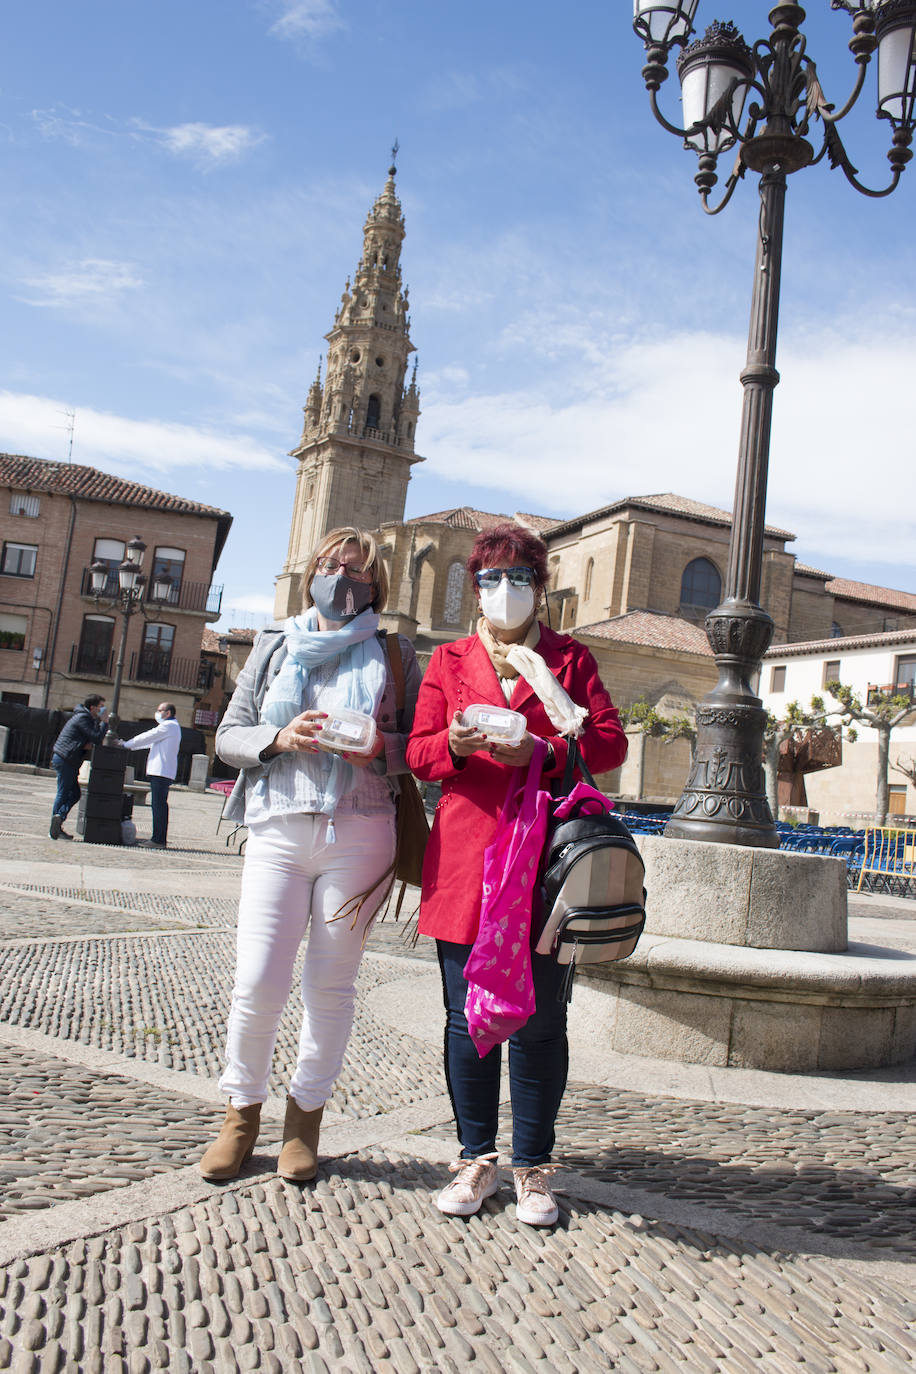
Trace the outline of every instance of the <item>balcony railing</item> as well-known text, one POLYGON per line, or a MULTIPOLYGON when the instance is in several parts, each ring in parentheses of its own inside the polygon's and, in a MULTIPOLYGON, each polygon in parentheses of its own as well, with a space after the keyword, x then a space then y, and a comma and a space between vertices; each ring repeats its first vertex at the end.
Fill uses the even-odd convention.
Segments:
POLYGON ((81 676, 98 677, 111 679, 113 674, 114 654, 113 649, 104 649, 82 644, 74 643, 71 647, 68 670, 70 674, 81 676))
POLYGON ((881 685, 869 684, 867 688, 866 700, 868 705, 872 705, 879 695, 894 697, 906 697, 912 704, 916 699, 916 681, 906 681, 895 684, 881 685))
MULTIPOLYGON (((144 603, 148 611, 160 608, 164 610, 173 609, 202 613, 210 617, 219 616, 223 586, 214 584, 189 582, 183 579, 180 584, 171 583, 168 597, 152 600, 150 587, 148 583, 144 603)), ((116 600, 119 594, 119 583, 117 570, 112 570, 98 596, 105 600, 116 600)), ((94 596, 90 569, 83 568, 80 591, 82 596, 94 596)))
POLYGON ((177 658, 168 653, 156 650, 141 649, 132 653, 128 670, 128 679, 138 683, 147 683, 178 688, 184 690, 196 691, 200 667, 200 658, 177 658))

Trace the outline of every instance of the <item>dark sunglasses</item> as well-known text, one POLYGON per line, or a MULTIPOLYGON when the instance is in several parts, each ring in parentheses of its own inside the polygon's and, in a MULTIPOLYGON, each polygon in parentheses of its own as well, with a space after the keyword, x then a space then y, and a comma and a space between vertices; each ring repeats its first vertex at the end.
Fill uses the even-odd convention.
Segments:
POLYGON ((498 587, 503 577, 507 578, 511 586, 520 588, 531 586, 535 580, 534 571, 528 566, 517 566, 506 569, 498 568, 479 570, 475 575, 475 580, 478 587, 486 589, 494 589, 498 587))

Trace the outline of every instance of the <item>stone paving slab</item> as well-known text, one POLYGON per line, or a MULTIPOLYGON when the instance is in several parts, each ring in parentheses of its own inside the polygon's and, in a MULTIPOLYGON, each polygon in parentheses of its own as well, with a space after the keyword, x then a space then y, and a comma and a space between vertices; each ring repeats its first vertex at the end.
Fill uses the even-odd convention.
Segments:
POLYGON ((5 937, 8 924, 15 923, 26 910, 51 919, 59 929, 39 928, 34 933, 48 936, 71 933, 96 934, 120 928, 109 916, 121 914, 122 930, 149 930, 150 919, 164 927, 211 926, 216 925, 236 928, 237 902, 234 898, 179 896, 144 891, 56 886, 38 883, 26 884, 9 883, 0 885, 0 939, 5 937), (97 927, 93 913, 105 924, 97 927))
MULTIPOLYGON (((873 1250, 916 1261, 916 1124, 908 1114, 783 1111, 669 1099, 571 1082, 558 1115, 556 1160, 562 1165, 605 1182, 728 1211, 734 1215, 785 1227, 803 1227, 812 1235, 848 1239, 857 1251, 873 1250)), ((500 1142, 508 1150, 512 1119, 505 1109, 500 1123, 500 1142)), ((454 1138, 450 1123, 425 1132, 445 1140, 454 1138)))
MULTIPOLYGON (((54 780, 0 775, 0 997, 0 1073, 13 1085, 0 1112, 0 1179, 9 1189, 8 1219, 0 1224, 0 1369, 41 1374, 51 1370, 332 1371, 486 1370, 496 1374, 601 1370, 779 1374, 797 1370, 894 1374, 915 1365, 912 1232, 915 1196, 913 1115, 893 1110, 893 1077, 862 1083, 871 1110, 813 1110, 772 1097, 757 1107, 603 1082, 572 1082, 558 1124, 561 1225, 543 1232, 517 1224, 509 1185, 468 1221, 442 1217, 431 1203, 456 1144, 443 1084, 433 942, 404 943, 409 924, 375 926, 363 964, 350 1054, 323 1131, 324 1160, 316 1184, 298 1190, 275 1177, 278 1099, 250 1167, 230 1186, 206 1185, 192 1163, 222 1112, 214 1101, 231 977, 235 893, 242 864, 217 833, 214 799, 173 791, 174 852, 54 843, 43 836, 54 780), (59 936, 46 925, 29 940, 2 934, 8 921, 61 921, 59 936), (413 1024, 419 1000, 432 1020, 422 1036, 413 1024)), ((850 898, 850 913, 903 928, 916 906, 893 897, 850 898)), ((299 1023, 294 994, 283 1020, 273 1085, 279 1095, 294 1058, 299 1023)), ((804 1083, 792 1076, 793 1100, 804 1103, 804 1083)))
POLYGON ((123 908, 108 907, 47 896, 17 893, 14 900, 9 899, 6 891, 0 889, 0 944, 16 941, 68 937, 84 938, 87 933, 98 935, 149 931, 152 924, 161 929, 184 930, 197 923, 157 914, 151 911, 142 914, 123 908))
POLYGON ((841 1265, 731 1245, 709 1234, 599 1208, 575 1197, 563 1197, 560 1225, 546 1232, 518 1225, 505 1188, 469 1220, 442 1217, 428 1203, 442 1176, 425 1161, 366 1150, 337 1163, 333 1175, 301 1190, 278 1180, 215 1192, 204 1202, 75 1242, 53 1253, 15 1262, 0 1272, 0 1368, 12 1366, 14 1348, 22 1355, 17 1368, 60 1369, 68 1358, 86 1371, 170 1370, 180 1374, 251 1370, 413 1374, 420 1370, 463 1371, 470 1363, 494 1374, 549 1369, 561 1374, 682 1370, 787 1374, 801 1367, 826 1374, 894 1374, 912 1369, 916 1307, 911 1294, 892 1284, 851 1289, 841 1265))
MULTIPOLYGON (((164 1066, 215 1078, 221 1073, 234 958, 234 936, 228 931, 203 931, 197 934, 58 941, 0 946, 0 1021, 159 1063, 164 1066)), ((332 1109, 354 1117, 388 1111, 393 1106, 428 1097, 430 1083, 440 1084, 440 1054, 430 1046, 415 1044, 405 1060, 398 1040, 376 1021, 365 1005, 366 996, 377 983, 404 977, 403 963, 380 956, 362 963, 351 1052, 331 1098, 332 1109)), ((295 995, 288 1001, 281 1023, 270 1088, 271 1092, 284 1092, 296 1060, 301 1016, 295 995)), ((298 963, 291 983, 298 984, 298 963)))
POLYGON ((0 1106, 0 1217, 47 1208, 63 1201, 108 1191, 166 1171, 195 1163, 222 1121, 223 1110, 117 1076, 95 1073, 59 1058, 0 1044, 0 1077, 9 1085, 0 1106))

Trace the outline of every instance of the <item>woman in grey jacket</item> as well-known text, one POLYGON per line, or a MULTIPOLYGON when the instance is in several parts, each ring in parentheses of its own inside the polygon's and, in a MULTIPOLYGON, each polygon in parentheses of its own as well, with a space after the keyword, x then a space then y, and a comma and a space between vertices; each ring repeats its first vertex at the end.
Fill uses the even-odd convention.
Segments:
POLYGON ((312 555, 304 577, 305 613, 259 635, 216 736, 218 756, 242 770, 225 814, 245 821, 249 829, 238 921, 237 967, 227 1034, 226 1067, 219 1086, 229 1099, 225 1123, 199 1165, 206 1179, 234 1178, 254 1148, 278 1029, 298 947, 309 930, 301 986, 303 1013, 298 1059, 290 1084, 278 1173, 295 1182, 315 1177, 320 1117, 343 1061, 354 1013, 355 982, 367 930, 387 889, 395 850, 395 804, 420 677, 412 644, 398 636, 404 683, 404 708, 398 713, 395 680, 378 621, 388 594, 387 574, 372 536, 350 527, 328 533, 312 555), (376 738, 368 753, 341 751, 338 722, 348 711, 375 718, 376 738), (338 748, 322 742, 323 729, 328 740, 335 729, 338 748))

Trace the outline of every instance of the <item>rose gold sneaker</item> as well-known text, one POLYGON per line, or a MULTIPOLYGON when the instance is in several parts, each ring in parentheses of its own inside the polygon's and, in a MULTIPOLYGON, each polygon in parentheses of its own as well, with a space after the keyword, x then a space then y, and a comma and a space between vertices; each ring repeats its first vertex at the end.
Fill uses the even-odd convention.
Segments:
POLYGON ((468 1216, 478 1212, 484 1199, 497 1191, 498 1181, 495 1163, 497 1156, 495 1152, 472 1159, 459 1159, 449 1166, 450 1171, 456 1174, 455 1179, 442 1190, 435 1201, 439 1210, 449 1215, 468 1216))
POLYGON ((554 1225, 558 1218, 558 1206, 553 1193, 548 1185, 547 1176, 552 1170, 544 1165, 513 1169, 516 1190, 517 1202, 516 1214, 518 1220, 529 1225, 542 1226, 554 1225))

